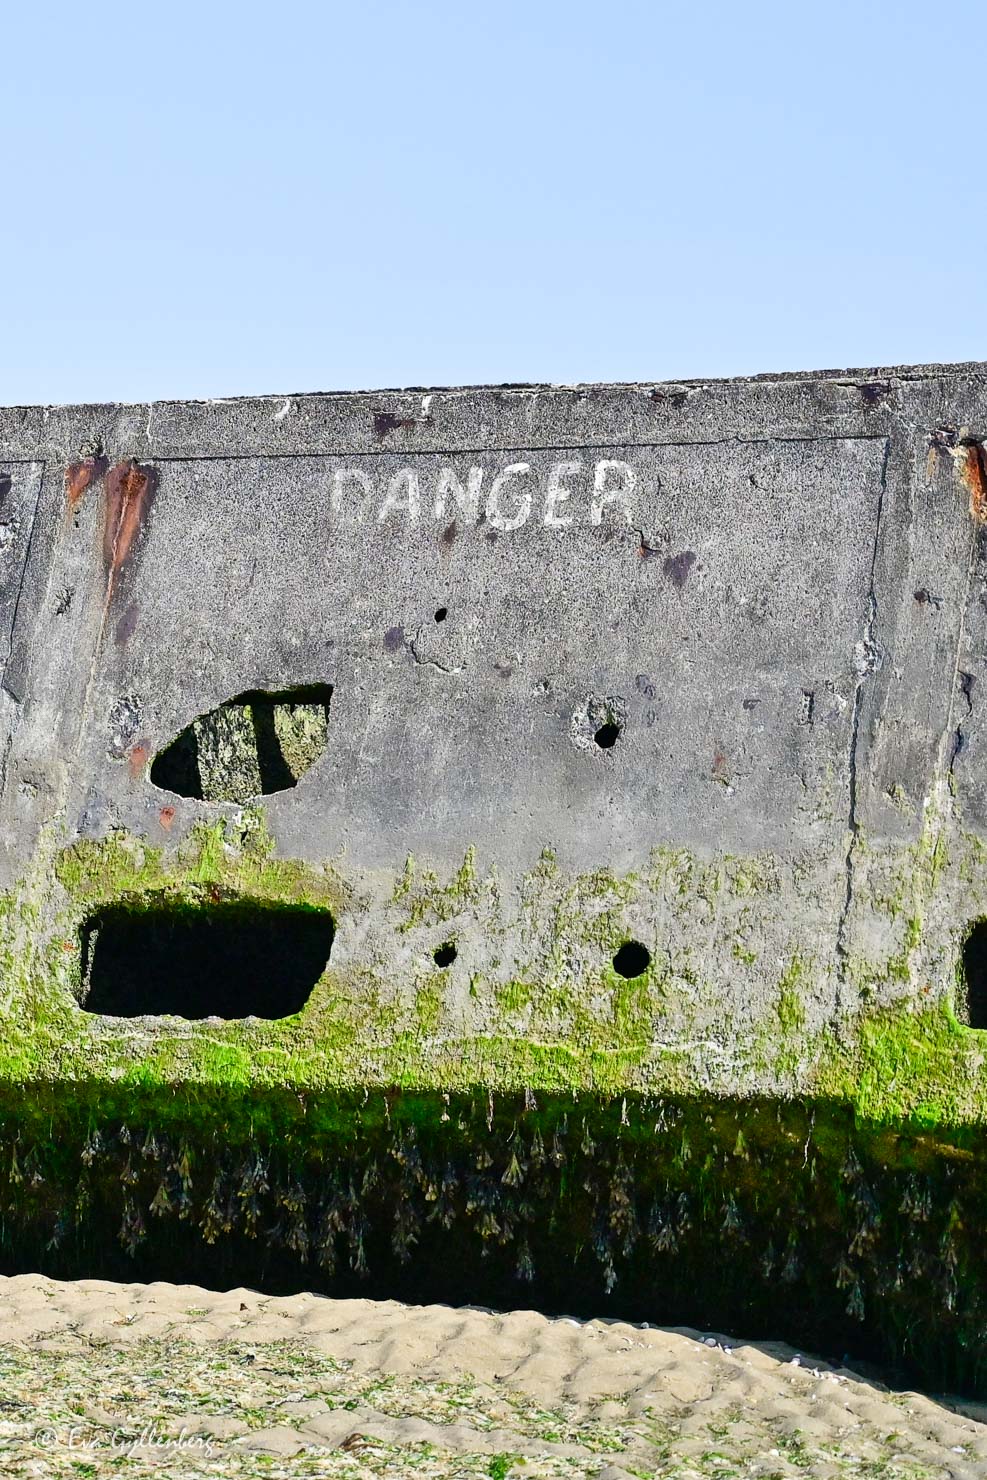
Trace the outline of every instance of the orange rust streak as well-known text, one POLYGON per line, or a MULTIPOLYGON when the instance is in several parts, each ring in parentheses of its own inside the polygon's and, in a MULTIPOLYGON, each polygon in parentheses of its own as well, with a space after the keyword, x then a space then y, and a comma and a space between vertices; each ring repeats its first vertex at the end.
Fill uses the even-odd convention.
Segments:
POLYGON ((963 448, 960 469, 961 478, 970 495, 970 514, 978 524, 987 520, 987 470, 985 470, 984 449, 979 443, 973 443, 963 448))
POLYGON ((107 475, 106 484, 107 505, 103 547, 104 564, 111 575, 119 571, 131 550, 138 534, 149 502, 152 485, 150 473, 141 469, 134 459, 117 464, 107 475))
POLYGON ((128 764, 131 776, 138 777, 144 769, 149 757, 149 750, 147 746, 139 744, 134 746, 127 752, 128 764))
POLYGON ((85 493, 105 471, 105 458, 91 456, 67 465, 65 472, 65 488, 68 505, 71 512, 75 512, 85 493))
POLYGON ((160 809, 159 816, 160 825, 167 831, 170 831, 175 817, 175 808, 171 806, 165 806, 160 809))

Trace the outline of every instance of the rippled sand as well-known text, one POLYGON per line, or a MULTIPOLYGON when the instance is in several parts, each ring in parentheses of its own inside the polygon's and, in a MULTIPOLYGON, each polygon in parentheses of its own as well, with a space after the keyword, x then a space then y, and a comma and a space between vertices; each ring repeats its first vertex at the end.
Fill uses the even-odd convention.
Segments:
POLYGON ((618 1322, 553 1319, 523 1311, 500 1315, 479 1310, 325 1298, 309 1294, 276 1299, 241 1288, 219 1294, 194 1286, 53 1281, 37 1275, 0 1279, 0 1474, 14 1476, 193 1475, 363 1477, 560 1477, 853 1476, 868 1477, 987 1476, 987 1431, 972 1404, 964 1412, 914 1392, 894 1393, 845 1369, 838 1371, 780 1344, 748 1344, 684 1329, 655 1329, 618 1322))

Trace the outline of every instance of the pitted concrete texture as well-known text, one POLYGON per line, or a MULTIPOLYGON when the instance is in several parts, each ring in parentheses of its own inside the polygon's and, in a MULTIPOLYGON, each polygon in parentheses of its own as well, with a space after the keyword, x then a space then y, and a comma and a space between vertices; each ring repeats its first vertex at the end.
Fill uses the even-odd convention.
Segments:
POLYGON ((70 947, 81 906, 67 897, 54 860, 81 839, 132 838, 174 861, 197 825, 229 821, 233 849, 240 804, 180 796, 151 784, 152 758, 186 728, 238 694, 331 684, 325 754, 293 786, 257 800, 278 857, 332 871, 340 886, 331 969, 366 1015, 407 1006, 434 976, 433 948, 453 936, 458 947, 421 1050, 493 1035, 573 1045, 583 1031, 566 1006, 577 1001, 600 1027, 594 1047, 621 1049, 611 958, 624 939, 643 941, 653 960, 636 1006, 634 1084, 659 1084, 663 1052, 683 1054, 693 1076, 722 1088, 776 1087, 807 1068, 776 1062, 770 1043, 787 992, 797 998, 795 1059, 814 1033, 877 1006, 943 1003, 963 1015, 955 974, 964 931, 985 908, 977 863, 987 818, 980 693, 987 625, 983 435, 987 434, 986 367, 973 365, 656 386, 515 387, 0 411, 0 887, 37 907, 12 956, 38 955, 69 921, 64 970, 52 987, 69 1007, 82 991, 70 947))

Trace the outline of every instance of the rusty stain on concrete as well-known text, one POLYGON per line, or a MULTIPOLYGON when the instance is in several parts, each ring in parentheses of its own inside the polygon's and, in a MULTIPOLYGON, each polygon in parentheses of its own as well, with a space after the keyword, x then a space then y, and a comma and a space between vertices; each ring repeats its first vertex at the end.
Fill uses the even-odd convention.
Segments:
POLYGON ((987 471, 983 446, 980 442, 970 441, 957 448, 955 454, 961 479, 969 494, 969 506, 971 516, 977 524, 983 523, 987 515, 987 471))
POLYGON ((108 465, 107 458, 97 455, 92 455, 71 463, 66 467, 64 476, 67 505, 71 514, 76 511, 89 488, 105 475, 108 465))
POLYGON ((141 741, 127 751, 128 768, 132 777, 136 778, 140 776, 146 767, 151 752, 149 744, 145 741, 141 741))
POLYGON ((378 412, 373 414, 373 426, 374 432, 379 441, 383 441, 392 432, 400 430, 405 432, 414 430, 417 426, 430 424, 432 418, 426 417, 419 419, 411 417, 399 417, 390 412, 378 412))
POLYGON ((157 475, 154 469, 140 466, 135 459, 130 459, 117 464, 106 474, 106 501, 103 543, 103 558, 111 592, 115 580, 133 553, 147 517, 157 484, 157 475))

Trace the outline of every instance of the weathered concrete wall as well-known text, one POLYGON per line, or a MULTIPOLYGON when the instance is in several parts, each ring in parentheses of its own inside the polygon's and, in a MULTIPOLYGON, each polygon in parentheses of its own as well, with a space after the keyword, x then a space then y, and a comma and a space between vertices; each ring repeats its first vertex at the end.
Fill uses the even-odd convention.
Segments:
POLYGON ((982 1036, 963 1028, 956 970, 963 934, 987 908, 983 870, 987 767, 977 689, 987 653, 987 548, 979 535, 987 498, 980 438, 987 434, 985 367, 966 366, 664 386, 481 389, 0 412, 0 887, 4 893, 3 1016, 7 1076, 131 1075, 310 1084, 496 1085, 849 1096, 870 1110, 980 1116, 982 1036), (209 892, 329 903, 338 927, 327 972, 300 1016, 281 1023, 103 1019, 81 1012, 80 927, 96 904, 159 894, 203 900, 209 892), (327 751, 293 788, 243 805, 179 797, 151 783, 152 758, 192 721, 238 694, 331 684, 327 751), (649 970, 627 982, 611 961, 629 938, 651 951, 649 970), (458 956, 440 970, 432 952, 452 940, 458 956), (593 736, 608 724, 620 732, 606 749, 593 736))

